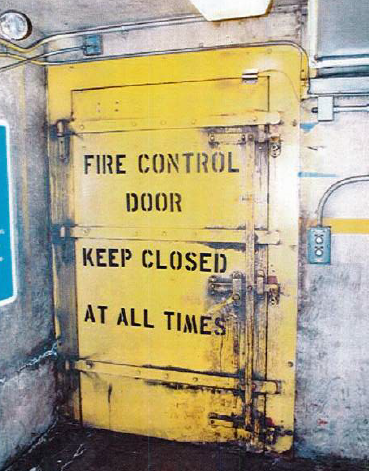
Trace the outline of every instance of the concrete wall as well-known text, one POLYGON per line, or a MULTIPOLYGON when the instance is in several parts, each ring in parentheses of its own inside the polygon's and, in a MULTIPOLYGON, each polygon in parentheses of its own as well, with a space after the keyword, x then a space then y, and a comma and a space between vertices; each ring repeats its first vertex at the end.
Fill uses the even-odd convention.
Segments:
MULTIPOLYGON (((316 105, 315 100, 308 100, 303 105, 301 173, 301 212, 302 218, 301 243, 301 295, 298 337, 298 370, 296 420, 296 449, 301 456, 313 456, 317 454, 329 454, 364 459, 369 458, 369 423, 367 409, 369 402, 369 354, 368 349, 369 315, 369 210, 368 197, 369 183, 356 183, 342 188, 332 195, 327 204, 325 214, 327 218, 366 219, 366 231, 361 234, 334 234, 332 238, 332 266, 306 265, 305 235, 307 223, 316 217, 315 212, 319 199, 324 191, 335 181, 354 175, 369 174, 369 162, 367 152, 369 141, 367 112, 336 114, 334 122, 317 124, 317 118, 309 111, 316 105)), ((369 97, 336 99, 337 105, 366 104, 369 97)))
POLYGON ((0 469, 14 456, 30 444, 49 427, 54 418, 55 392, 53 361, 53 352, 52 289, 50 259, 48 187, 48 160, 47 156, 45 114, 46 109, 44 71, 37 67, 27 67, 1 73, 0 88, 0 118, 8 121, 10 127, 11 159, 11 167, 14 185, 16 252, 16 260, 19 290, 17 300, 11 304, 0 307, 0 469))

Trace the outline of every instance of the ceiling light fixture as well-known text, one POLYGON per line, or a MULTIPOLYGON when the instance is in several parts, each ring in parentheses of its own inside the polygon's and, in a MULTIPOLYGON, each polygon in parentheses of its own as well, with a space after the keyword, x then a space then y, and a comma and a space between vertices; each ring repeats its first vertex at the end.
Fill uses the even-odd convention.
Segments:
POLYGON ((208 21, 213 21, 236 18, 241 18, 264 15, 267 11, 272 0, 226 0, 228 1, 220 0, 190 0, 193 4, 208 21))

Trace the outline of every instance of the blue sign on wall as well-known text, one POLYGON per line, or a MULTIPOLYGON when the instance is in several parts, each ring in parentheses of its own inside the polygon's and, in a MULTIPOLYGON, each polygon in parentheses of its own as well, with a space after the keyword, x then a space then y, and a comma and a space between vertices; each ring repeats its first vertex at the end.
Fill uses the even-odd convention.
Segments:
POLYGON ((13 232, 12 221, 12 206, 11 187, 10 170, 8 140, 8 128, 5 124, 0 122, 0 306, 8 303, 14 300, 16 296, 15 269, 14 258, 13 232))

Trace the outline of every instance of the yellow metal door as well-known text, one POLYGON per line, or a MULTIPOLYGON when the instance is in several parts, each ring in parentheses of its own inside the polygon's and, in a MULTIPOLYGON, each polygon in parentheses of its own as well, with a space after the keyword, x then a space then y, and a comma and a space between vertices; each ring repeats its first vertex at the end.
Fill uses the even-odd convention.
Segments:
MULTIPOLYGON (((287 387, 282 388, 285 365, 267 375, 268 317, 280 304, 281 288, 276 273, 280 259, 280 252, 271 267, 273 255, 267 246, 279 244, 278 235, 271 230, 268 200, 275 190, 269 160, 279 154, 281 137, 277 132, 284 106, 272 106, 275 86, 268 76, 231 73, 215 77, 210 61, 240 60, 243 50, 206 53, 203 74, 191 78, 192 69, 199 65, 199 53, 177 56, 156 76, 156 67, 163 66, 166 57, 135 59, 136 70, 123 60, 112 66, 111 76, 105 71, 98 83, 84 83, 86 70, 64 69, 68 81, 62 95, 50 71, 50 112, 59 118, 51 141, 54 236, 55 286, 60 343, 67 359, 68 396, 77 417, 85 424, 120 431, 186 441, 241 441, 259 450, 267 444, 280 450, 290 448, 293 417, 293 396, 293 377, 289 376, 287 387), (279 395, 284 397, 281 407, 267 399, 279 395), (125 78, 120 85, 116 82, 119 70, 125 78), (69 108, 62 104, 63 97, 68 100, 69 108), (63 106, 69 117, 60 113, 63 106), (276 426, 270 415, 280 423, 276 426)), ((281 315, 282 333, 291 332, 291 325, 281 315)), ((301 57, 293 55, 300 75, 301 57)), ((296 97, 296 90, 289 90, 286 98, 296 97)), ((291 86, 297 75, 286 75, 291 86)), ((287 61, 290 49, 279 53, 287 61)), ((292 339, 292 346, 287 348, 287 357, 295 350, 292 339)), ((90 65, 95 75, 101 64, 90 65)))

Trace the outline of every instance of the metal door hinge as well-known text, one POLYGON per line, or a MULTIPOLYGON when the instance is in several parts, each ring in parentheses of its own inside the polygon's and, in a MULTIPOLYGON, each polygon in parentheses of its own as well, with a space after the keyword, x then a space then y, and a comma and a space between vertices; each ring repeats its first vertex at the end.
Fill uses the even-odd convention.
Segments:
POLYGON ((258 270, 256 277, 256 295, 260 298, 264 298, 265 294, 268 296, 268 301, 271 305, 275 305, 279 304, 280 294, 280 287, 276 275, 266 276, 264 270, 258 270))
POLYGON ((62 225, 56 224, 54 224, 51 229, 51 235, 52 243, 56 244, 60 244, 61 243, 66 239, 70 237, 70 227, 62 225))
POLYGON ((267 417, 265 421, 265 425, 260 431, 262 441, 269 445, 275 445, 278 439, 285 436, 293 436, 293 430, 287 430, 280 426, 274 425, 272 420, 267 417))
POLYGON ((69 162, 70 138, 70 132, 68 131, 68 127, 69 121, 65 120, 58 120, 55 125, 51 127, 51 137, 56 138, 57 142, 57 152, 59 160, 65 162, 69 162))
POLYGON ((217 276, 211 276, 208 280, 208 290, 210 295, 231 295, 234 303, 237 305, 241 304, 242 295, 243 277, 242 273, 238 272, 235 272, 228 278, 217 276))

